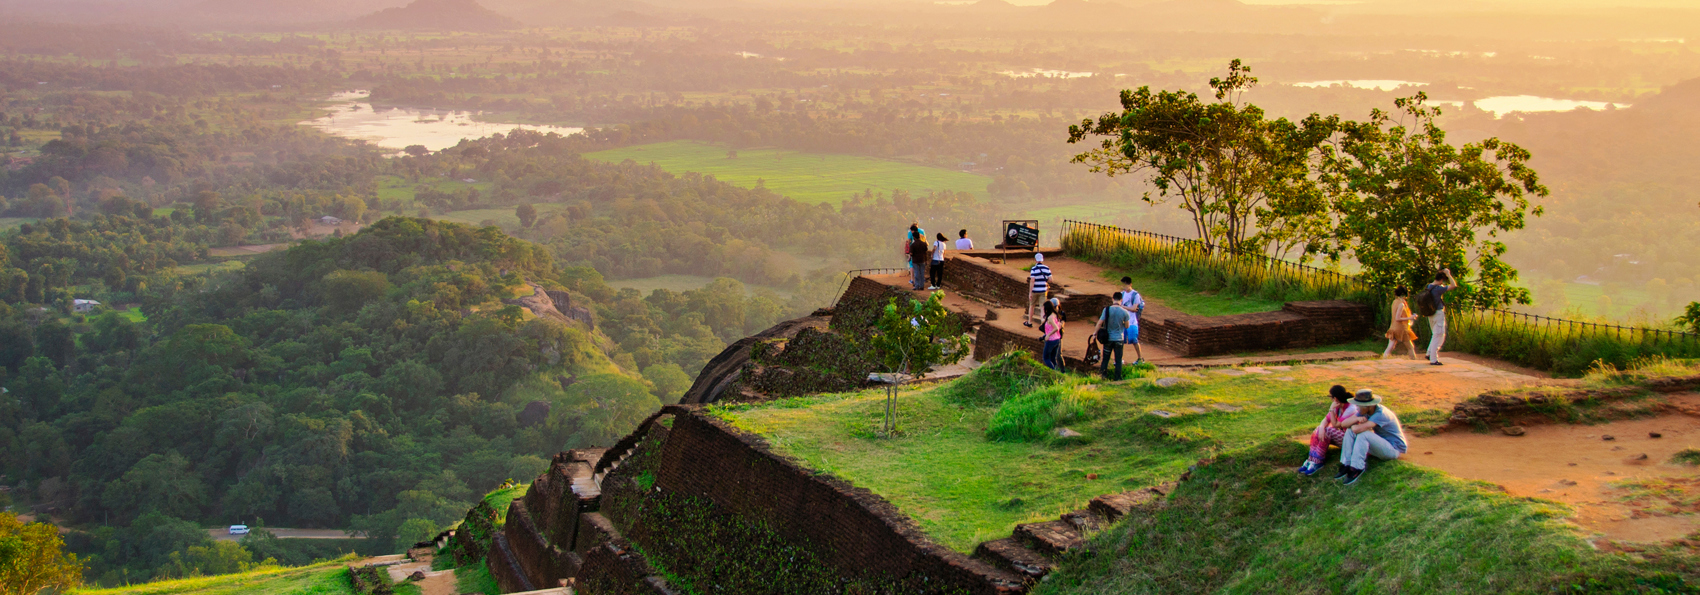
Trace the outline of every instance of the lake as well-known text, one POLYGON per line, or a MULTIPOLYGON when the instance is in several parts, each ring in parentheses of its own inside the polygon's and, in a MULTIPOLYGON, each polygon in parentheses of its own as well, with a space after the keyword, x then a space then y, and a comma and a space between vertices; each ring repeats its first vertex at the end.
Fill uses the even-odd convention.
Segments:
POLYGON ((1034 68, 1027 71, 1016 71, 1012 70, 999 72, 1003 75, 1016 78, 1058 78, 1062 79, 1083 78, 1093 77, 1096 73, 1091 72, 1069 71, 1049 69, 1034 68))
POLYGON ((1293 83, 1294 87, 1325 88, 1337 85, 1356 88, 1389 91, 1405 86, 1425 86, 1429 83, 1396 80, 1325 80, 1293 83))
POLYGON ((368 93, 363 90, 333 94, 329 99, 332 103, 329 116, 300 123, 339 136, 370 141, 379 146, 398 150, 413 145, 421 145, 432 151, 453 147, 463 139, 475 139, 519 129, 543 132, 553 132, 565 135, 581 132, 583 128, 481 122, 474 119, 480 112, 394 107, 375 108, 368 100, 368 93))
POLYGON ((1611 106, 1622 108, 1629 107, 1629 104, 1615 104, 1607 102, 1574 100, 1525 95, 1516 96, 1499 96, 1480 99, 1474 101, 1475 106, 1479 109, 1493 113, 1497 117, 1514 112, 1555 112, 1568 111, 1584 107, 1596 110, 1604 110, 1611 106))

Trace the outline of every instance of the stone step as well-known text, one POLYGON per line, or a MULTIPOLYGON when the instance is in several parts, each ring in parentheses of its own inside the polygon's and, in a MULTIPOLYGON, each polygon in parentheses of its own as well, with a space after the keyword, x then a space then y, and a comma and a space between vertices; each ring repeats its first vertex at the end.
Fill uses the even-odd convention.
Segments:
POLYGON ((602 483, 608 474, 617 469, 630 457, 635 448, 628 449, 616 460, 600 473, 593 476, 593 480, 599 491, 602 483))
POLYGON ((1056 568, 1055 564, 1045 556, 1024 546, 1013 537, 981 543, 976 549, 972 556, 1014 574, 1029 582, 1038 581, 1056 568))
POLYGON ((1060 520, 1067 523, 1083 536, 1103 530, 1109 523, 1098 513, 1089 509, 1084 509, 1067 513, 1061 516, 1060 520))
POLYGON ((1013 539, 1038 552, 1053 557, 1084 546, 1084 538, 1070 523, 1061 520, 1017 525, 1013 533, 1013 539))
POLYGON ((571 490, 575 496, 582 500, 589 500, 598 498, 601 494, 601 489, 600 482, 589 477, 573 477, 571 481, 571 490))
POLYGON ((1167 495, 1172 489, 1172 485, 1168 484, 1161 485, 1125 492, 1100 496, 1091 501, 1088 509, 1109 523, 1117 522, 1136 508, 1146 505, 1167 495))

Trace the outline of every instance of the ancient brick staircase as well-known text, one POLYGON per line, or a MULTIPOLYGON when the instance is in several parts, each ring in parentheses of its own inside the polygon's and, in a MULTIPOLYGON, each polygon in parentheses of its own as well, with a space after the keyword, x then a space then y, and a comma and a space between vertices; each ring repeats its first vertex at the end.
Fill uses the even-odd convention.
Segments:
POLYGON ((1172 488, 1172 483, 1138 490, 1101 496, 1092 500, 1087 508, 1062 515, 1058 520, 1017 525, 1011 537, 982 543, 976 548, 973 557, 1020 576, 1029 584, 1039 581, 1056 569, 1058 560, 1070 552, 1083 548, 1091 535, 1124 517, 1137 508, 1159 505, 1172 488))

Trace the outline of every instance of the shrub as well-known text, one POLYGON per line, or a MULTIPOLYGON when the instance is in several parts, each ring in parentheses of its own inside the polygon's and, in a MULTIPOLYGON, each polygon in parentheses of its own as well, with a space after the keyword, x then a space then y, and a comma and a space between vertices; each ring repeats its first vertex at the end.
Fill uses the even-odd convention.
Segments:
POLYGON ((1257 255, 1236 256, 1210 250, 1198 242, 1178 242, 1134 235, 1112 228, 1083 227, 1072 227, 1062 238, 1062 247, 1071 256, 1103 265, 1146 272, 1167 278, 1200 291, 1212 291, 1227 295, 1257 297, 1274 301, 1349 300, 1379 306, 1389 299, 1370 290, 1363 284, 1345 275, 1301 266, 1257 255))
POLYGON ((1067 377, 1063 374, 1045 367, 1028 352, 1015 350, 993 358, 963 377, 941 388, 952 403, 983 406, 999 404, 1012 397, 1059 382, 1067 377))
POLYGON ((1492 312, 1461 310, 1454 312, 1448 309, 1448 348, 1509 361, 1525 366, 1575 376, 1601 365, 1619 368, 1637 367, 1637 363, 1659 358, 1700 358, 1700 340, 1665 330, 1582 323, 1492 312))
POLYGON ((987 439, 1004 442, 1030 442, 1048 438, 1057 426, 1085 418, 1094 400, 1071 387, 1054 385, 1005 400, 991 418, 987 431, 987 439))

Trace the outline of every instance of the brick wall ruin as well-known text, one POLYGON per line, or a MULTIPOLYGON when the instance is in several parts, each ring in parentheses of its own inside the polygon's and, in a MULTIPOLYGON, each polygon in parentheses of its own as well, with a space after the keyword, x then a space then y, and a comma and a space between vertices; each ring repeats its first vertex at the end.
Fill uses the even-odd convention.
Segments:
POLYGON ((903 513, 879 496, 838 479, 803 468, 769 451, 761 439, 735 430, 716 419, 694 411, 677 416, 661 457, 655 485, 665 490, 705 497, 741 517, 759 520, 796 543, 806 544, 848 576, 867 575, 897 578, 922 577, 941 590, 962 590, 974 593, 1003 593, 1010 585, 1000 585, 1000 574, 990 567, 930 541, 903 513))
POLYGON ((1149 308, 1141 320, 1141 341, 1155 343, 1181 356, 1196 357, 1250 351, 1299 348, 1350 342, 1367 336, 1374 322, 1374 313, 1368 305, 1337 301, 1287 302, 1280 311, 1209 317, 1184 314, 1167 308, 1149 308))
MULTIPOLYGON (((654 562, 671 561, 675 575, 758 567, 749 560, 762 554, 751 547, 782 548, 779 568, 800 557, 842 587, 869 593, 964 593, 1002 595, 1025 591, 1020 578, 929 541, 907 517, 879 496, 832 477, 803 468, 770 451, 760 438, 745 434, 690 406, 667 406, 608 451, 569 451, 556 456, 549 471, 536 479, 524 497, 513 501, 506 525, 489 549, 489 565, 505 592, 570 584, 586 595, 675 593, 654 562), (648 526, 670 507, 760 533, 768 540, 758 545, 736 543, 719 552, 678 548, 681 526, 648 526), (739 564, 727 564, 714 556, 738 555, 739 564), (645 552, 665 558, 645 559, 645 552)), ((743 592, 790 593, 800 586, 759 577, 740 577, 743 592)))

